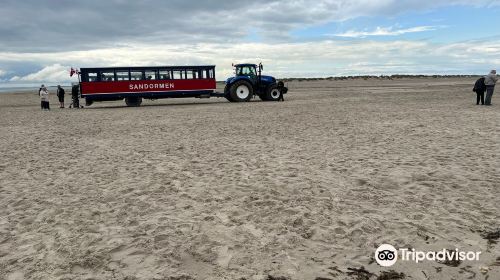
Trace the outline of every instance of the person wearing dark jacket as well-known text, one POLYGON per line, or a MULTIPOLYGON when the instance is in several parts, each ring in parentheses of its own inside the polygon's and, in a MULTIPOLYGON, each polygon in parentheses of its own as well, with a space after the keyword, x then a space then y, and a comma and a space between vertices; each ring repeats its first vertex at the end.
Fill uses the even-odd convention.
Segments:
POLYGON ((57 96, 59 100, 60 104, 60 108, 64 108, 64 98, 65 92, 63 88, 59 85, 57 87, 57 96))
POLYGON ((72 103, 70 107, 75 108, 80 108, 79 99, 79 89, 78 85, 73 85, 72 88, 72 103))
POLYGON ((484 94, 486 90, 485 79, 486 78, 482 77, 481 78, 477 80, 474 86, 473 91, 474 92, 476 92, 477 96, 477 100, 476 105, 479 105, 480 101, 482 106, 483 104, 484 106, 484 94))

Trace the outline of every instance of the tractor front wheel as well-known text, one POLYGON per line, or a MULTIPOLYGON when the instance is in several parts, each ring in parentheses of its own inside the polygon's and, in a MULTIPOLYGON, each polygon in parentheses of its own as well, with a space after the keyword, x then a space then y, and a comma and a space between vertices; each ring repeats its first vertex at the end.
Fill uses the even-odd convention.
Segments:
POLYGON ((234 102, 244 102, 248 101, 252 98, 253 94, 253 89, 250 83, 246 81, 242 80, 236 82, 231 86, 228 100, 234 102))
POLYGON ((265 100, 270 101, 279 101, 281 93, 277 85, 275 84, 270 86, 269 87, 266 92, 265 96, 265 100))

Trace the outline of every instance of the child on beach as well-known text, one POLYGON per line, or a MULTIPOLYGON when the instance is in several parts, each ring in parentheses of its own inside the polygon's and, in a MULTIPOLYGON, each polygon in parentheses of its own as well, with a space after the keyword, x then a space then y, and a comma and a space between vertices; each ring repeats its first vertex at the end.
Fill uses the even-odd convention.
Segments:
POLYGON ((44 110, 50 110, 49 101, 49 93, 47 89, 43 84, 42 86, 39 93, 40 93, 41 103, 41 109, 44 110))

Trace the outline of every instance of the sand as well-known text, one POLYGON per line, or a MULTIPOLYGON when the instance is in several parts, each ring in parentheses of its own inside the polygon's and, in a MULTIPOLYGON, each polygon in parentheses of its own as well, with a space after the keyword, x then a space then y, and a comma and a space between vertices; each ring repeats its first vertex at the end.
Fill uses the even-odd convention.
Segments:
POLYGON ((224 98, 145 101, 140 108, 124 108, 124 102, 97 103, 86 109, 58 109, 56 96, 51 97, 52 112, 41 112, 37 93, 0 94, 0 279, 297 279, 431 279, 500 279, 500 245, 496 244, 495 230, 500 229, 500 93, 493 96, 493 106, 476 106, 472 86, 475 79, 403 79, 399 80, 370 80, 289 82, 290 92, 283 103, 257 101, 243 104, 228 103, 224 98), (380 267, 373 259, 375 249, 382 243, 422 250, 458 249, 483 252, 479 261, 463 261, 456 266, 430 261, 420 263, 400 262, 389 268, 380 267))

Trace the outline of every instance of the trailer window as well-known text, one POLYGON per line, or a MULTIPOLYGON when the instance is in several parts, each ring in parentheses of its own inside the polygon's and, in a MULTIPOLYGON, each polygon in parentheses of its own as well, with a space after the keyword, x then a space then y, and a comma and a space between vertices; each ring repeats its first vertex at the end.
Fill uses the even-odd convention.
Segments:
POLYGON ((97 72, 89 72, 90 73, 87 73, 89 83, 90 82, 96 82, 97 80, 97 72))
POLYGON ((171 72, 173 72, 173 79, 181 79, 185 78, 183 76, 183 71, 179 70, 175 70, 171 72))
POLYGON ((131 71, 130 74, 131 80, 141 80, 145 79, 142 77, 144 76, 142 71, 131 71))
POLYGON ((192 71, 187 71, 186 75, 186 79, 194 79, 195 77, 194 72, 192 71))
POLYGON ((195 79, 203 79, 202 72, 201 70, 193 70, 193 75, 195 79))
POLYGON ((167 80, 171 79, 171 72, 168 70, 159 70, 159 78, 163 80, 167 80))
POLYGON ((114 81, 115 79, 114 75, 114 71, 101 71, 100 74, 100 81, 104 82, 105 81, 114 81))
POLYGON ((157 71, 155 70, 149 70, 145 72, 145 76, 146 80, 155 80, 159 79, 157 77, 157 71))
POLYGON ((128 81, 129 79, 129 72, 127 71, 117 71, 116 74, 116 80, 119 81, 128 81))

